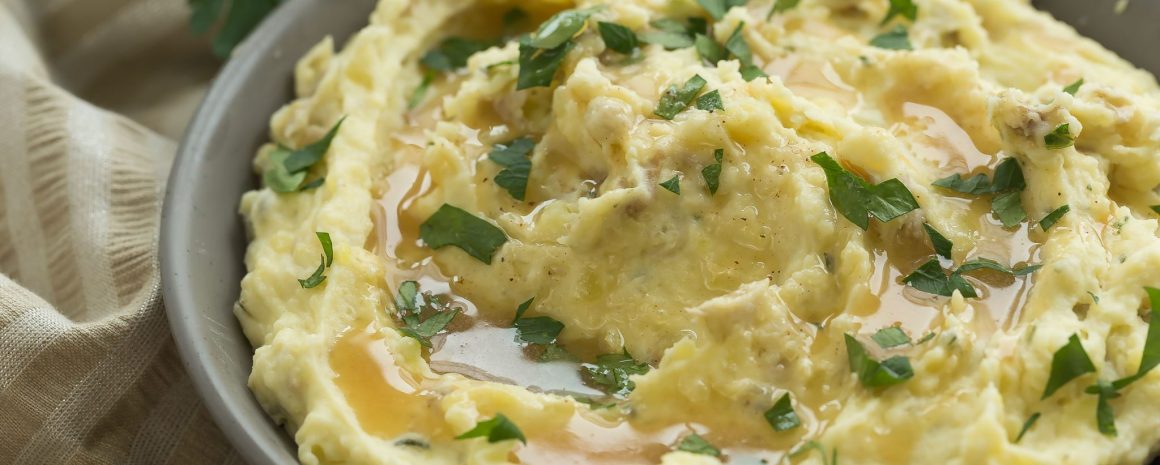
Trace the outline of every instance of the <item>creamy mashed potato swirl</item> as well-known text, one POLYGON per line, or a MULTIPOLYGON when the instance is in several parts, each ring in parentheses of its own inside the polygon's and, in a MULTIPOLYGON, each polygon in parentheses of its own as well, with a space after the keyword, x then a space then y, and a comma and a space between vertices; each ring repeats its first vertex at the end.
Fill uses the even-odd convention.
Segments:
POLYGON ((252 237, 237 315, 256 350, 250 385, 266 410, 294 434, 304 464, 640 464, 783 463, 848 464, 1140 464, 1160 440, 1160 374, 1150 373, 1108 399, 1083 392, 1089 386, 1133 375, 1139 368, 1151 320, 1145 286, 1160 286, 1160 242, 1155 205, 1160 203, 1160 91, 1154 79, 1021 0, 915 0, 917 19, 892 14, 889 0, 806 0, 770 14, 770 0, 748 0, 715 18, 694 0, 548 1, 382 0, 365 28, 339 49, 327 38, 302 59, 295 74, 298 98, 272 117, 270 145, 257 154, 256 169, 264 174, 286 154, 278 146, 307 147, 344 121, 308 179, 325 178, 317 188, 282 194, 267 187, 246 194, 241 207, 252 237), (839 209, 825 172, 811 157, 822 151, 871 185, 897 178, 920 207, 889 221, 872 220, 863 230, 839 209), (754 77, 734 49, 712 64, 696 46, 666 47, 642 40, 629 55, 609 49, 597 23, 619 23, 644 39, 664 17, 684 24, 689 17, 705 19, 705 39, 726 45, 737 30, 765 77, 754 77), (547 86, 518 90, 520 37, 560 11, 579 8, 590 14, 547 86), (446 204, 497 227, 506 239, 487 263, 455 246, 431 249, 420 229, 446 204), (955 174, 992 176, 1008 158, 1018 164, 1026 185, 1012 194, 1027 218, 1005 225, 992 201, 1003 193, 965 194, 933 185, 955 174), (969 272, 965 278, 978 297, 925 293, 906 278, 931 260, 948 271, 978 258, 1030 273, 969 272), (425 345, 400 318, 398 292, 411 283, 456 316, 425 345), (489 152, 520 137, 534 141, 523 201, 513 197, 489 152), (618 397, 582 372, 603 354, 626 354, 646 365, 618 397), (873 361, 905 357, 912 375, 875 388, 851 371, 850 335, 873 361), (1074 334, 1094 367, 1043 398, 1058 353, 1074 334), (488 41, 460 67, 443 72, 420 60, 449 36, 488 41), (564 326, 551 344, 519 343, 511 326, 517 307, 531 299, 526 317, 546 317, 564 326), (657 115, 658 106, 695 75, 705 79, 698 96, 717 91, 723 109, 694 103, 668 120, 657 115), (521 440, 455 439, 500 414, 527 436, 521 440), (319 231, 330 234, 334 258, 317 287, 299 283, 319 266, 319 231), (524 372, 583 381, 567 392, 521 381, 524 372), (786 395, 799 425, 779 432, 769 415, 786 395), (953 243, 949 257, 938 260, 925 224, 953 243), (911 340, 891 348, 872 336, 894 326, 911 340), (713 446, 718 455, 678 449, 694 433, 713 446), (483 354, 518 373, 498 373, 462 358, 483 354), (883 44, 882 35, 904 31, 913 51, 883 44), (1115 435, 1102 431, 1096 415, 1114 410, 1115 435), (1038 222, 1065 204, 1070 210, 1051 225, 1038 222), (569 355, 540 363, 541 352, 559 349, 569 355))

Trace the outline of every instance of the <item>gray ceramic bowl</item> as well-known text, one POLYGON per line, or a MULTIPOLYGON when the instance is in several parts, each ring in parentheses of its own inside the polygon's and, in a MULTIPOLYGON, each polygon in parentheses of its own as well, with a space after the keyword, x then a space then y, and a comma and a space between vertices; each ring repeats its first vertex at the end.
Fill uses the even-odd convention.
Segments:
MULTIPOLYGON (((252 348, 239 329, 232 312, 244 272, 243 257, 246 240, 237 208, 241 195, 257 185, 251 171, 251 157, 268 138, 268 117, 292 98, 292 70, 297 59, 326 35, 333 35, 340 42, 365 25, 375 0, 291 0, 272 16, 237 52, 214 85, 188 131, 170 179, 162 222, 161 257, 165 301, 173 334, 188 372, 215 421, 250 465, 296 464, 296 448, 290 436, 268 418, 248 390, 247 379, 251 366, 252 348)), ((1133 0, 1126 15, 1116 15, 1111 11, 1115 0, 1041 0, 1035 4, 1053 12, 1136 63, 1155 72, 1160 71, 1160 54, 1155 53, 1154 44, 1160 44, 1160 2, 1153 0, 1133 0)))

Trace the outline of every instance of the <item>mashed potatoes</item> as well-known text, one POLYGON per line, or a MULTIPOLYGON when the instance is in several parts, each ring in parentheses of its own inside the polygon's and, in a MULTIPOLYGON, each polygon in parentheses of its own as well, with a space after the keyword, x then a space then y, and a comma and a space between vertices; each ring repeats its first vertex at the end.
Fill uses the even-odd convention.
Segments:
POLYGON ((364 29, 338 52, 329 38, 303 58, 296 72, 298 98, 272 118, 272 143, 255 160, 268 185, 245 196, 241 208, 252 234, 237 315, 256 349, 250 385, 269 413, 294 433, 305 464, 693 464, 732 463, 875 464, 1140 464, 1160 441, 1160 374, 1153 372, 1118 390, 1105 384, 1140 371, 1151 318, 1145 286, 1160 286, 1160 242, 1155 204, 1160 204, 1160 89, 1152 78, 1020 0, 986 0, 706 0, 536 1, 383 0, 364 29))

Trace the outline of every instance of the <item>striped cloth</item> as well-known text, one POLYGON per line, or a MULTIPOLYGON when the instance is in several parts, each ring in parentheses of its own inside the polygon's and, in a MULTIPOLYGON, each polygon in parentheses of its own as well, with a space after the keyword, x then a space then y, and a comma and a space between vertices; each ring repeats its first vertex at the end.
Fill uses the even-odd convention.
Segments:
POLYGON ((161 302, 156 246, 164 181, 182 131, 219 63, 210 55, 207 43, 188 35, 186 0, 0 0, 0 464, 243 464, 210 420, 177 356, 161 302))

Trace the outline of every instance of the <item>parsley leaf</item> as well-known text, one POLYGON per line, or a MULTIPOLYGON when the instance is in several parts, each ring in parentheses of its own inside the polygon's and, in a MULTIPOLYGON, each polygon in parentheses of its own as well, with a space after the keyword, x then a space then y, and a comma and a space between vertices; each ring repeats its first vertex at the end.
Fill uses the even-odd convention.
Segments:
POLYGON ((1014 158, 1007 158, 997 166, 993 175, 993 180, 989 180, 984 174, 978 174, 968 179, 963 178, 957 174, 935 181, 933 185, 961 193, 978 196, 988 194, 999 194, 992 198, 992 210, 1006 228, 1014 227, 1027 218, 1026 213, 1022 206, 1020 191, 1026 188, 1026 182, 1020 166, 1014 158))
POLYGON ((890 6, 887 14, 881 23, 883 25, 887 24, 892 19, 900 15, 914 22, 917 18, 918 7, 914 4, 912 0, 890 0, 890 6))
POLYGON ((590 10, 567 10, 556 14, 540 25, 537 31, 530 36, 526 43, 533 47, 541 49, 554 49, 569 41, 584 28, 593 11, 590 10))
POLYGON ((1063 88, 1063 92, 1067 93, 1074 96, 1079 90, 1084 83, 1084 79, 1081 78, 1069 85, 1063 88))
POLYGON ((983 258, 979 258, 965 262, 954 272, 959 275, 969 273, 973 271, 985 269, 1017 277, 1028 275, 1041 268, 1041 265, 1024 266, 1017 268, 1009 268, 989 259, 983 258))
POLYGON ((1016 443, 1020 442, 1023 437, 1038 420, 1041 416, 1041 412, 1034 412, 1023 425, 1018 435, 1015 440, 1015 444, 1016 443))
POLYGON ((635 33, 627 27, 616 23, 608 22, 598 22, 598 30, 607 48, 623 54, 632 54, 635 49, 639 46, 639 42, 635 33))
POLYGON ((997 195, 992 200, 992 210, 1005 228, 1011 228, 1016 226, 1028 218, 1021 204, 1021 192, 1017 191, 1013 191, 997 195))
POLYGON ((730 55, 738 59, 743 67, 750 67, 754 65, 752 52, 742 33, 745 23, 739 23, 725 43, 725 49, 729 51, 730 55))
POLYGON ((937 258, 932 258, 908 275, 903 278, 903 283, 923 292, 936 295, 945 296, 952 296, 954 289, 950 281, 937 258))
POLYGON ((719 90, 714 90, 699 97, 696 101, 695 107, 700 110, 712 112, 716 110, 724 110, 724 108, 719 90))
POLYGON ((1050 376, 1041 399, 1046 399, 1068 382, 1082 375, 1097 371, 1083 347, 1077 335, 1073 334, 1065 345, 1056 351, 1053 356, 1050 376))
POLYGON ((574 47, 574 43, 570 41, 566 42, 555 48, 545 50, 529 45, 526 38, 521 41, 519 49, 519 71, 517 79, 517 91, 537 87, 549 87, 567 55, 574 47))
POLYGON ((993 182, 989 188, 989 192, 994 193, 998 193, 1016 190, 1022 190, 1026 188, 1026 182, 1020 166, 1015 158, 1006 158, 997 165, 993 177, 993 182))
POLYGON ((1114 410, 1110 404, 1110 400, 1121 396, 1113 384, 1103 380, 1098 380, 1096 384, 1085 389, 1086 393, 1098 395, 1096 417, 1098 430, 1103 434, 1110 436, 1117 436, 1117 431, 1115 425, 1114 410))
POLYGON ((800 2, 800 0, 776 0, 776 1, 769 12, 766 19, 768 20, 772 18, 775 14, 787 11, 796 7, 800 2))
POLYGON ((737 6, 743 6, 748 0, 698 0, 698 3, 716 20, 721 20, 730 9, 737 6))
POLYGON ((894 356, 880 362, 870 357, 862 344, 848 334, 844 334, 851 371, 856 373, 863 386, 872 388, 877 387, 885 387, 899 384, 913 377, 914 373, 907 357, 901 356, 894 356))
POLYGON ((714 64, 727 58, 727 49, 713 39, 703 34, 696 34, 694 41, 695 48, 701 58, 710 64, 714 64))
POLYGON ((881 348, 886 349, 906 345, 911 343, 911 339, 901 328, 894 326, 889 326, 879 330, 871 337, 881 348))
POLYGON ((418 340, 425 347, 432 347, 430 339, 445 329, 448 324, 460 313, 460 310, 456 309, 448 311, 446 310, 436 312, 425 320, 420 320, 419 314, 411 314, 403 316, 402 320, 405 326, 399 329, 400 333, 418 340))
POLYGON ((956 173, 948 177, 935 181, 932 185, 961 193, 978 196, 990 193, 991 184, 987 176, 983 174, 979 174, 967 179, 963 179, 960 174, 956 173))
POLYGON ((521 201, 525 200, 526 191, 532 165, 529 155, 536 145, 532 138, 522 137, 505 144, 496 144, 489 154, 489 159, 497 164, 504 167, 494 178, 495 183, 509 192, 512 197, 521 201))
POLYGON ((1062 217, 1070 211, 1069 205, 1063 205, 1050 213, 1039 221, 1040 228, 1044 231, 1046 231, 1059 221, 1062 217))
POLYGON ((263 174, 263 178, 266 185, 276 192, 285 193, 300 191, 305 187, 302 183, 306 179, 307 171, 320 161, 328 152, 332 142, 345 120, 345 116, 333 126, 323 138, 301 149, 293 150, 280 146, 269 154, 269 166, 263 174))
POLYGON ((493 46, 493 43, 461 37, 449 37, 440 42, 438 46, 428 52, 420 59, 420 63, 430 70, 441 71, 453 71, 465 67, 470 57, 493 46))
POLYGON ((883 49, 896 50, 913 50, 913 47, 909 39, 908 32, 904 26, 899 25, 889 31, 878 35, 871 39, 870 45, 883 49))
POLYGON ((659 184, 663 188, 675 194, 680 195, 680 174, 675 174, 672 178, 666 181, 659 184))
POLYGON ((691 453, 716 457, 720 456, 721 452, 702 437, 695 432, 684 437, 678 445, 677 450, 691 453))
POLYGON ((424 76, 419 86, 416 88, 408 99, 407 106, 408 110, 412 110, 418 107, 423 102, 430 87, 435 77, 434 73, 428 72, 424 76))
POLYGON ((635 383, 630 379, 630 375, 642 375, 648 372, 650 368, 647 364, 634 360, 626 348, 621 354, 606 354, 598 356, 595 364, 583 363, 582 368, 586 381, 599 387, 611 395, 623 397, 628 395, 635 387, 635 383))
POLYGON ((513 325, 521 319, 526 312, 527 312, 534 301, 534 298, 531 298, 526 301, 522 303, 518 306, 514 317, 512 323, 513 325))
POLYGON ((526 439, 524 435, 514 423, 502 414, 497 414, 494 418, 484 421, 478 422, 474 428, 454 438, 458 440, 480 437, 486 437, 489 443, 495 443, 507 440, 518 440, 526 444, 526 439))
POLYGON ((406 281, 401 284, 395 299, 395 305, 398 312, 404 314, 418 313, 418 303, 417 299, 419 290, 418 282, 414 281, 406 281))
POLYGON ((739 71, 743 79, 747 82, 749 82, 755 79, 769 76, 760 68, 755 65, 751 65, 749 66, 743 66, 739 71))
POLYGON ((331 238, 328 232, 316 232, 316 235, 323 249, 320 265, 310 277, 298 280, 302 288, 309 289, 316 287, 323 283, 326 279, 324 272, 326 268, 331 266, 333 262, 333 247, 331 238))
POLYGON ((1144 377, 1150 371, 1160 364, 1160 325, 1155 322, 1160 319, 1160 289, 1146 287, 1145 289, 1149 297, 1151 311, 1148 329, 1140 365, 1136 374, 1117 380, 1113 384, 1116 389, 1121 389, 1144 377))
POLYGON ((1026 266, 1014 269, 1009 268, 989 259, 979 258, 964 263, 948 276, 943 270, 937 258, 933 258, 902 279, 904 283, 924 292, 948 297, 952 295, 954 290, 959 290, 962 295, 967 298, 976 298, 978 294, 971 284, 964 279, 962 275, 984 269, 1003 273, 1015 277, 1024 276, 1039 269, 1042 265, 1026 266))
POLYGON ((764 412, 764 416, 766 420, 775 431, 780 432, 786 431, 800 426, 801 422, 793 408, 790 394, 786 392, 779 399, 771 408, 764 412))
POLYGON ((687 109, 700 92, 701 92, 707 83, 704 78, 698 75, 693 75, 680 89, 675 85, 671 85, 661 97, 657 107, 654 112, 657 116, 667 120, 671 120, 678 114, 687 109))
POLYGON ((882 221, 887 222, 920 207, 908 189, 896 178, 873 186, 860 177, 846 170, 824 151, 811 157, 813 161, 822 167, 826 175, 831 203, 847 219, 865 231, 869 226, 869 215, 882 221))
POLYGON ((723 165, 722 164, 724 153, 724 149, 716 149, 714 153, 714 158, 716 163, 709 165, 702 169, 702 176, 705 181, 711 195, 715 195, 719 187, 721 174, 723 165))
POLYGON ((932 244, 933 248, 937 254, 949 260, 952 259, 953 243, 935 229, 929 223, 924 223, 923 226, 932 244))
POLYGON ((1058 150, 1074 146, 1075 138, 1070 134, 1069 123, 1063 123, 1057 127, 1050 133, 1044 136, 1045 148, 1052 150, 1058 150))
POLYGON ((836 446, 832 451, 832 453, 828 458, 825 449, 821 444, 814 440, 810 440, 789 454, 790 459, 806 453, 811 450, 815 450, 820 453, 822 457, 821 461, 823 465, 838 465, 838 452, 836 446))
MULTIPOLYGON (((212 45, 213 52, 220 58, 228 58, 236 46, 240 44, 258 25, 267 16, 280 4, 282 0, 230 0, 228 10, 222 28, 213 36, 212 45)), ((192 13, 190 24, 192 30, 199 35, 207 33, 220 18, 227 0, 188 0, 192 13)))
POLYGON ((550 317, 544 316, 539 317, 521 318, 516 320, 515 325, 517 332, 517 340, 528 343, 545 345, 554 343, 564 328, 563 323, 550 317))
POLYGON ((445 204, 420 226, 420 238, 430 247, 437 250, 446 246, 455 246, 482 262, 490 265, 494 254, 508 239, 503 230, 486 221, 452 205, 445 204))

